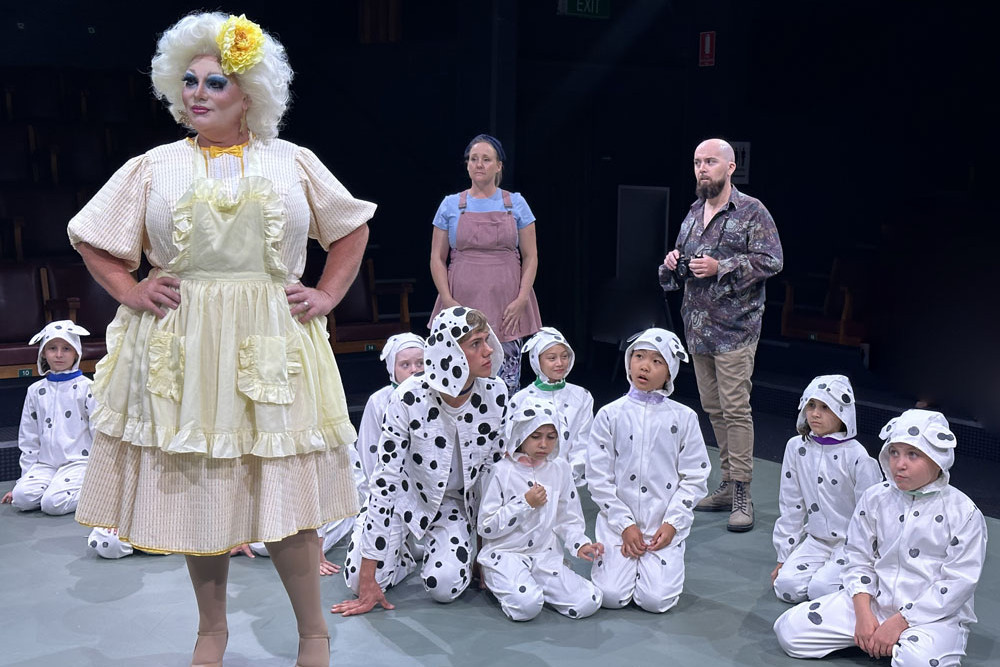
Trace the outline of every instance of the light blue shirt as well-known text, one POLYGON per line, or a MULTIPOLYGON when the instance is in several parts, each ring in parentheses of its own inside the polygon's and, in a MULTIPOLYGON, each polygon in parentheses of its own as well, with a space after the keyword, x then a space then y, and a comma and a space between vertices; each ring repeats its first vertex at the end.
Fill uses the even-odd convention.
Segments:
MULTIPOLYGON (((456 233, 459 215, 459 194, 453 194, 445 197, 438 208, 433 221, 433 225, 448 232, 449 244, 452 248, 456 247, 456 233)), ((482 212, 505 211, 501 190, 497 189, 493 196, 485 198, 466 197, 466 212, 482 212)), ((510 197, 517 229, 520 230, 535 222, 535 217, 527 203, 519 193, 511 192, 510 197)))

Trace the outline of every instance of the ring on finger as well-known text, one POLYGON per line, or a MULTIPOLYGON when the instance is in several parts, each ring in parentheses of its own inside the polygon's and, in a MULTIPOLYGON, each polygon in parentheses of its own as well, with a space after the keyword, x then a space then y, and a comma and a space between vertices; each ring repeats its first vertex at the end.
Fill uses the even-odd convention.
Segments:
POLYGON ((308 300, 304 300, 303 302, 303 306, 304 304, 308 309, 310 306, 310 304, 308 300))

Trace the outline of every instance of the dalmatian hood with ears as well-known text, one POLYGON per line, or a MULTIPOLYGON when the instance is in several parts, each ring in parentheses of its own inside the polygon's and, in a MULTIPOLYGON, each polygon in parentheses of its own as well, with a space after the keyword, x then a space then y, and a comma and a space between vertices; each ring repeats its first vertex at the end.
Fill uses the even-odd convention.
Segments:
MULTIPOLYGON (((433 320, 424 350, 424 370, 422 379, 434 389, 448 396, 457 397, 465 386, 470 376, 470 369, 464 353, 458 341, 472 330, 466 318, 470 309, 462 306, 456 306, 442 310, 433 320)), ((491 362, 491 375, 495 376, 500 370, 504 357, 500 341, 491 328, 487 324, 487 343, 493 351, 491 362)))
POLYGON ((857 434, 857 423, 854 393, 849 379, 842 375, 824 375, 814 378, 803 392, 798 405, 799 411, 796 424, 798 432, 804 436, 809 434, 810 430, 807 421, 805 410, 807 404, 810 399, 819 400, 829 407, 845 426, 847 439, 856 438, 857 434))
POLYGON ((887 473, 888 483, 894 483, 889 472, 889 448, 894 443, 901 443, 909 445, 921 451, 939 466, 941 470, 939 477, 921 490, 929 492, 939 490, 948 484, 950 479, 949 471, 954 462, 957 440, 945 417, 939 412, 917 409, 912 409, 904 412, 898 417, 889 421, 880 432, 880 438, 886 442, 879 455, 879 461, 883 469, 887 473))
POLYGON ((569 363, 565 374, 567 377, 572 370, 575 360, 575 354, 572 348, 561 332, 552 327, 542 327, 539 331, 528 339, 522 347, 522 353, 529 354, 529 364, 538 377, 547 382, 554 382, 551 378, 544 376, 540 369, 539 358, 544 351, 558 344, 564 345, 569 353, 569 363))
MULTIPOLYGON (((508 414, 507 429, 507 436, 505 442, 506 453, 512 457, 516 458, 515 452, 528 437, 532 433, 542 426, 548 424, 555 427, 560 442, 569 437, 569 429, 565 416, 558 413, 554 404, 546 399, 530 397, 508 414)), ((546 458, 550 461, 558 457, 560 448, 558 442, 546 458)))
POLYGON ((43 376, 52 371, 43 356, 43 350, 46 344, 54 339, 62 339, 71 345, 77 354, 76 360, 69 372, 78 371, 82 355, 82 345, 80 336, 89 335, 90 331, 70 320, 59 320, 48 324, 30 339, 29 344, 33 345, 37 343, 39 347, 37 362, 38 373, 43 376))
POLYGON ((689 358, 680 340, 673 332, 660 328, 650 328, 632 337, 624 356, 626 373, 629 383, 633 384, 629 364, 633 350, 643 349, 657 351, 666 360, 670 374, 670 378, 662 389, 655 390, 655 392, 667 397, 674 391, 674 380, 677 375, 681 361, 687 362, 689 358))

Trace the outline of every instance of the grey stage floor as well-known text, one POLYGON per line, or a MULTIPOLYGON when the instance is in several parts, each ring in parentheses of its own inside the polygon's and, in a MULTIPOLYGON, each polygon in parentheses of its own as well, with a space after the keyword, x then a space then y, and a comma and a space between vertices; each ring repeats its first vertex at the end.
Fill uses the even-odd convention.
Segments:
MULTIPOLYGON (((771 630, 772 621, 787 607, 770 592, 767 577, 775 562, 769 534, 775 517, 778 464, 758 459, 754 486, 758 525, 750 534, 726 533, 726 515, 699 513, 687 549, 687 586, 678 606, 664 615, 652 615, 633 607, 618 611, 602 610, 589 619, 569 620, 546 608, 532 623, 507 622, 489 593, 469 590, 451 606, 429 602, 416 575, 388 594, 396 609, 353 618, 328 617, 335 665, 564 665, 604 667, 645 663, 679 665, 802 665, 781 653, 771 630)), ((0 664, 34 666, 187 666, 196 625, 196 611, 182 556, 137 555, 118 561, 102 561, 85 546, 86 530, 67 517, 20 514, 7 505, 0 507, 0 565, 3 583, 0 610, 0 664)), ((232 562, 229 601, 231 637, 225 665, 284 666, 293 664, 296 644, 293 616, 275 573, 266 559, 237 558, 232 562)), ((981 622, 972 628, 966 665, 999 664, 1000 554, 992 542, 975 606, 981 622)), ((339 575, 323 579, 323 600, 328 606, 350 595, 339 575)), ((872 662, 857 649, 825 660, 828 665, 868 665, 872 662)), ((344 543, 327 554, 335 562, 344 560, 344 543)), ((585 511, 592 527, 595 508, 585 497, 585 511)), ((1000 521, 988 519, 990 529, 996 537, 1000 521)), ((0 494, 10 489, 12 482, 0 483, 0 494)))

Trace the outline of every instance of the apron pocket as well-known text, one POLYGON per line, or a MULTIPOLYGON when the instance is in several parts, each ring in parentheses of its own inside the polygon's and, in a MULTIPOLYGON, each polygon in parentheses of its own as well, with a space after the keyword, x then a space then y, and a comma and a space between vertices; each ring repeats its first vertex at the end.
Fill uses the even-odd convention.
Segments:
POLYGON ((279 404, 289 404, 293 402, 295 393, 291 380, 293 376, 301 372, 301 357, 299 347, 286 337, 253 335, 243 340, 239 352, 237 386, 242 393, 255 402, 279 404))
POLYGON ((180 400, 182 391, 184 368, 184 351, 183 338, 172 333, 160 330, 154 330, 151 334, 149 345, 149 373, 147 381, 147 389, 153 394, 176 401, 180 400))

